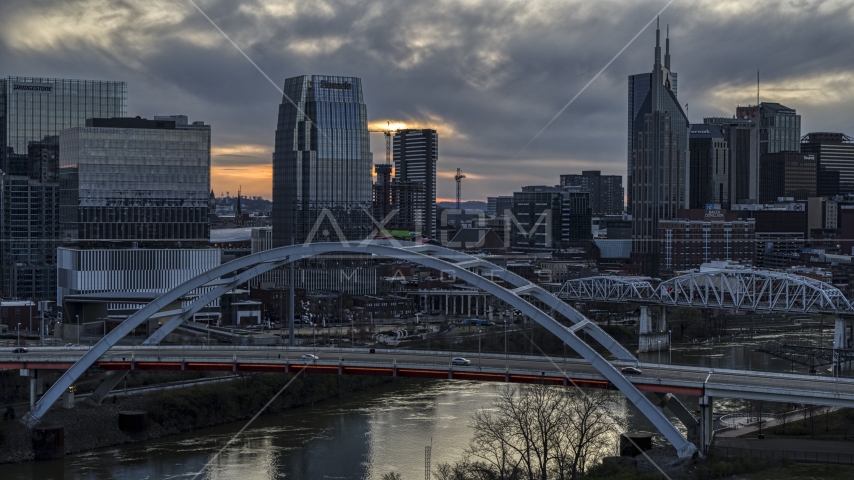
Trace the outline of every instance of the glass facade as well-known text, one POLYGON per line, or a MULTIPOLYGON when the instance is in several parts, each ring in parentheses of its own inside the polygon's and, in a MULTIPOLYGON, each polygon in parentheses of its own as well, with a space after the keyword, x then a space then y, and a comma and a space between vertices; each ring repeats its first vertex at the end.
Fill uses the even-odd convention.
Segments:
POLYGON ((197 127, 195 128, 123 128, 81 127, 64 130, 60 135, 60 224, 64 243, 74 243, 85 241, 87 246, 118 245, 154 248, 207 247, 209 239, 210 147, 210 129, 197 127))
MULTIPOLYGON (((58 286, 56 301, 61 306, 64 297, 70 295, 110 292, 129 292, 164 293, 183 283, 221 264, 221 251, 217 249, 82 249, 60 247, 57 254, 58 286)), ((193 293, 202 293, 208 289, 203 287, 193 293)))
POLYGON ((817 132, 807 134, 802 140, 800 149, 802 153, 815 155, 818 165, 818 176, 825 181, 819 183, 824 187, 819 189, 817 195, 822 196, 842 194, 854 194, 854 139, 841 133, 817 132), (838 178, 834 183, 833 177, 838 178))
POLYGON ((285 81, 284 92, 296 105, 284 98, 280 106, 273 158, 273 236, 274 246, 315 241, 361 240, 371 233, 373 225, 369 216, 372 200, 372 159, 368 137, 366 107, 363 100, 360 78, 349 77, 313 75, 290 78, 285 81))
POLYGON ((59 236, 58 213, 58 135, 61 130, 84 125, 87 118, 125 116, 127 108, 127 87, 124 82, 11 76, 0 79, 0 194, 0 230, 3 240, 0 244, 0 264, 2 268, 2 292, 3 296, 33 299, 54 299, 56 291, 56 249, 59 236))
MULTIPOLYGON (((418 217, 416 224, 420 225, 422 235, 431 238, 436 238, 436 173, 438 157, 438 135, 436 130, 428 129, 401 129, 396 132, 393 139, 393 151, 395 175, 395 180, 401 182, 414 182, 421 186, 421 192, 416 198, 416 204, 412 205, 418 217)), ((401 206, 402 210, 408 208, 401 206)))

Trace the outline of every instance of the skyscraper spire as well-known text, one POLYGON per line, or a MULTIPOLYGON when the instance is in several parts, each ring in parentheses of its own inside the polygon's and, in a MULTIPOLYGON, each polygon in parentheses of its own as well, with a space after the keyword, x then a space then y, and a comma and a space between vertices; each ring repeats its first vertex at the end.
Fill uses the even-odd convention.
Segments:
POLYGON ((666 32, 666 36, 665 59, 665 63, 664 65, 666 69, 670 70, 670 53, 669 30, 669 23, 666 28, 667 28, 666 32))
POLYGON ((655 69, 660 71, 661 67, 661 28, 659 28, 659 21, 660 20, 656 19, 655 24, 655 69))

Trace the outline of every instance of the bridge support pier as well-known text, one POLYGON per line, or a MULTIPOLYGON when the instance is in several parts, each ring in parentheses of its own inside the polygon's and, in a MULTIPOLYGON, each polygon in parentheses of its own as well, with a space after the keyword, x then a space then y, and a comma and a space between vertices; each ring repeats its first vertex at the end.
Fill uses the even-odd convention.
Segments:
POLYGON ((701 425, 697 418, 672 394, 656 393, 659 402, 658 404, 660 408, 668 408, 681 422, 686 428, 687 433, 686 437, 688 441, 695 444, 700 450, 701 440, 701 425))
POLYGON ((713 397, 705 395, 699 398, 700 415, 699 424, 700 431, 699 446, 700 451, 704 454, 707 454, 713 440, 714 429, 713 410, 713 397))
POLYGON ((639 344, 638 353, 656 352, 662 350, 669 350, 670 346, 670 336, 667 331, 666 316, 666 307, 656 307, 658 315, 657 321, 655 327, 653 327, 653 322, 649 312, 649 307, 640 306, 639 337, 639 344))
POLYGON ((36 401, 36 389, 38 370, 33 370, 33 372, 29 379, 30 389, 30 409, 34 408, 36 401))
POLYGON ((854 348, 854 319, 843 317, 836 317, 835 322, 834 339, 833 348, 838 349, 847 349, 854 348))

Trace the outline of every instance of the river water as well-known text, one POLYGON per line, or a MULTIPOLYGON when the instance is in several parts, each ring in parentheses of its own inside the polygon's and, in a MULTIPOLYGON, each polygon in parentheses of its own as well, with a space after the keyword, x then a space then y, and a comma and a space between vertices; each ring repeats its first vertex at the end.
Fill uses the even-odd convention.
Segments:
MULTIPOLYGON (((232 443, 223 449, 242 427, 243 423, 226 425, 140 443, 101 449, 48 462, 31 462, 0 467, 2 480, 21 479, 191 479, 209 463, 198 479, 378 479, 385 473, 396 470, 406 479, 424 479, 425 447, 432 444, 432 465, 459 460, 473 433, 468 426, 471 416, 477 409, 489 408, 503 385, 455 381, 402 381, 320 404, 279 414, 260 417, 232 443)), ((676 346, 672 352, 661 351, 661 363, 672 363, 789 372, 791 363, 752 351, 756 346, 770 341, 785 340, 785 335, 774 334, 703 345, 676 346)), ((652 430, 651 425, 632 407, 622 402, 628 413, 630 430, 652 430)), ((739 401, 716 399, 716 414, 736 411, 744 406, 739 401)), ((639 357, 642 362, 658 363, 656 352, 639 357)), ((696 409, 696 398, 682 398, 690 409, 696 409)), ((645 374, 654 376, 654 367, 647 366, 645 374)), ((818 341, 820 333, 806 334, 818 341)), ((802 367, 797 373, 806 373, 802 367)))

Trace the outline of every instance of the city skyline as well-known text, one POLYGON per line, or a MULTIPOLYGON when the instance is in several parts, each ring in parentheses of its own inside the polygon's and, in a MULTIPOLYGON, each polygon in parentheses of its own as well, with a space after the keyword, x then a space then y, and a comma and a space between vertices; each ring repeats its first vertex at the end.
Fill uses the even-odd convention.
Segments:
MULTIPOLYGON (((582 9, 577 1, 559 4, 460 4, 447 1, 440 10, 418 5, 355 5, 331 3, 280 8, 262 3, 242 6, 213 2, 197 3, 281 88, 285 78, 314 73, 361 76, 371 124, 402 120, 410 125, 436 127, 443 139, 437 175, 439 201, 454 198, 454 169, 464 169, 463 199, 476 200, 510 193, 521 184, 556 184, 560 175, 590 169, 625 176, 625 77, 652 67, 646 50, 654 37, 654 27, 648 27, 535 142, 518 154, 542 126, 664 6, 666 1, 637 4, 614 1, 582 9)), ((245 194, 271 198, 274 115, 268 106, 279 102, 280 94, 188 2, 117 6, 107 21, 96 4, 7 3, 0 7, 0 49, 8 74, 126 81, 130 92, 128 114, 146 117, 172 113, 177 103, 181 111, 212 125, 212 184, 215 192, 234 191, 242 184, 245 194)), ((762 71, 761 100, 789 105, 804 117, 802 132, 835 131, 851 134, 848 117, 854 85, 849 69, 851 54, 841 46, 850 43, 852 9, 842 2, 758 3, 720 2, 675 2, 662 14, 662 29, 668 23, 680 77, 679 101, 689 104, 689 119, 699 124, 705 116, 731 116, 736 106, 756 103, 756 68, 762 71)), ((384 149, 382 135, 371 135, 371 149, 378 158, 384 149)))

